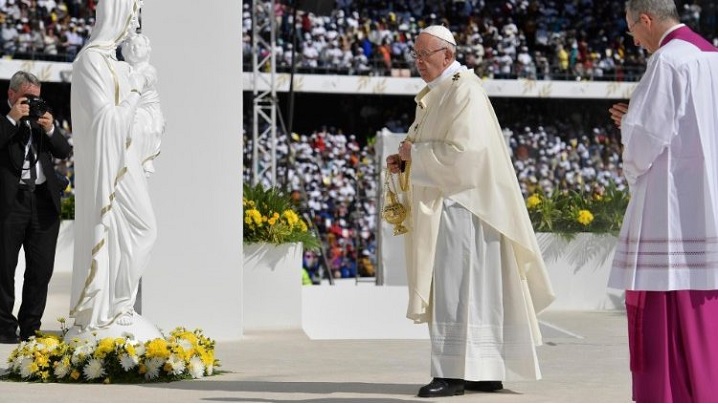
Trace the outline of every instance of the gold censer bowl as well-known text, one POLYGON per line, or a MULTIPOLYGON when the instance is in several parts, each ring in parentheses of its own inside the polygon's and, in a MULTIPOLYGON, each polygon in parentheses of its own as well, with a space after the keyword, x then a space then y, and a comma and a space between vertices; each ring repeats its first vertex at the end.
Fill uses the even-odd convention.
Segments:
POLYGON ((407 214, 406 209, 397 199, 396 194, 391 191, 387 192, 388 201, 382 209, 382 216, 385 221, 394 226, 393 235, 395 236, 407 233, 408 229, 402 224, 406 218, 407 214))

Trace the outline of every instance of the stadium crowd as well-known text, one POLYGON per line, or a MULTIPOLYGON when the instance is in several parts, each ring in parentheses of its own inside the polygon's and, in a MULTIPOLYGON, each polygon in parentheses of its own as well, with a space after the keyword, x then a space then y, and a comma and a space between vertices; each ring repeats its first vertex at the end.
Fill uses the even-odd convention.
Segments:
MULTIPOLYGON (((420 29, 429 24, 442 23, 451 28, 459 42, 458 59, 482 77, 497 78, 624 80, 637 80, 646 62, 646 53, 630 44, 623 12, 623 0, 455 0, 446 2, 425 0, 336 0, 334 9, 327 16, 297 10, 297 23, 293 24, 293 0, 276 0, 272 10, 268 2, 258 1, 258 11, 251 10, 252 1, 243 3, 243 51, 246 71, 251 69, 251 29, 255 19, 274 18, 277 24, 277 46, 273 51, 260 46, 261 57, 275 51, 279 71, 288 71, 294 54, 299 72, 316 73, 390 75, 416 75, 409 52, 420 29)), ((89 36, 94 19, 95 0, 0 0, 0 57, 71 62, 89 36)), ((717 43, 718 6, 711 0, 684 0, 677 2, 682 12, 683 21, 717 43)), ((268 39, 267 26, 262 34, 268 39)))
POLYGON ((0 48, 1 56, 6 58, 68 62, 72 62, 88 38, 94 21, 95 5, 95 0, 0 0, 0 48))
MULTIPOLYGON (((276 47, 273 51, 261 45, 259 51, 263 58, 275 51, 278 71, 287 71, 296 57, 297 71, 305 73, 392 75, 416 75, 409 52, 418 33, 424 26, 440 23, 450 27, 459 44, 457 59, 485 78, 508 78, 633 81, 638 79, 646 63, 646 53, 632 44, 627 32, 623 0, 455 0, 446 2, 423 0, 337 0, 335 9, 327 16, 297 10, 297 23, 293 24, 292 2, 277 0, 272 11, 268 2, 254 14, 248 3, 244 4, 243 22, 245 70, 251 70, 251 41, 253 18, 275 18, 277 29, 276 47), (294 24, 297 28, 295 36, 292 28, 294 24)), ((682 21, 717 43, 716 25, 717 9, 715 2, 704 0, 676 1, 682 12, 682 21)), ((269 41, 268 23, 261 34, 269 41)))

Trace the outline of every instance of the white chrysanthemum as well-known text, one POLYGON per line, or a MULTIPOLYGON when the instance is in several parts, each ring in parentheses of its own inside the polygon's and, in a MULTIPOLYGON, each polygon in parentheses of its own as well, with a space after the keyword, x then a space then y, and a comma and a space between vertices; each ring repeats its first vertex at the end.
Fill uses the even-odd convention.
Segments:
POLYGON ((138 356, 142 356, 145 354, 146 350, 145 345, 141 343, 137 343, 135 346, 136 354, 138 356))
POLYGON ((63 361, 59 361, 55 367, 54 370, 54 375, 59 379, 65 378, 70 372, 71 368, 69 364, 65 364, 63 361))
POLYGON ((83 369, 83 373, 86 380, 91 380, 103 377, 106 373, 101 360, 93 358, 87 363, 83 369))
POLYGON ((36 369, 33 358, 25 357, 22 361, 20 365, 20 374, 22 378, 29 378, 33 374, 36 369))
POLYGON ((96 344, 93 342, 86 342, 86 343, 79 345, 74 349, 71 361, 73 365, 77 365, 93 354, 96 348, 96 344))
POLYGON ((197 356, 193 356, 189 362, 188 369, 191 376, 196 379, 204 376, 205 368, 204 364, 201 359, 197 356))
POLYGON ((123 369, 123 370, 128 371, 132 369, 137 366, 139 362, 139 358, 136 356, 131 356, 127 354, 122 354, 120 358, 120 363, 123 369))
POLYGON ((186 367, 184 361, 180 358, 174 354, 173 354, 167 359, 167 363, 171 366, 171 373, 174 375, 181 375, 184 371, 186 367))
POLYGON ((20 354, 15 357, 11 359, 8 360, 8 363, 13 370, 15 372, 19 372, 23 361, 24 360, 32 357, 25 355, 20 354))
POLYGON ((84 355, 77 351, 76 351, 72 353, 71 359, 71 363, 76 366, 77 365, 83 361, 87 357, 84 355))
POLYGON ((164 359, 156 357, 148 359, 145 363, 146 368, 147 366, 147 372, 145 373, 145 377, 148 381, 156 378, 159 376, 160 370, 164 363, 164 359))

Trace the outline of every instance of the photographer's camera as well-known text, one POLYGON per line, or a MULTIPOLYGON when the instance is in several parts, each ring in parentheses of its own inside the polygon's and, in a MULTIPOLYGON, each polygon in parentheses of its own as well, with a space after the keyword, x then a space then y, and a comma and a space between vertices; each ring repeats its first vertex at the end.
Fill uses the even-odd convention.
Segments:
POLYGON ((36 121, 46 113, 48 112, 50 108, 46 102, 41 98, 36 96, 30 95, 26 95, 26 100, 22 103, 29 105, 29 112, 28 119, 32 121, 36 121))

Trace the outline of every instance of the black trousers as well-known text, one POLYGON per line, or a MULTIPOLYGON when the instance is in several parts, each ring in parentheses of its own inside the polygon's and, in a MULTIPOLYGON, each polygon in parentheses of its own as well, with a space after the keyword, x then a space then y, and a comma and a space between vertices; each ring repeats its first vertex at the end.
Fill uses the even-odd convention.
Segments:
POLYGON ((60 225, 60 219, 45 185, 41 184, 33 191, 19 189, 11 211, 0 222, 0 334, 8 336, 15 335, 19 326, 21 338, 27 339, 40 329, 42 316, 46 306, 48 287, 53 271, 57 239, 60 225), (17 317, 12 314, 15 301, 15 274, 20 247, 24 247, 26 264, 22 294, 22 301, 17 317))

